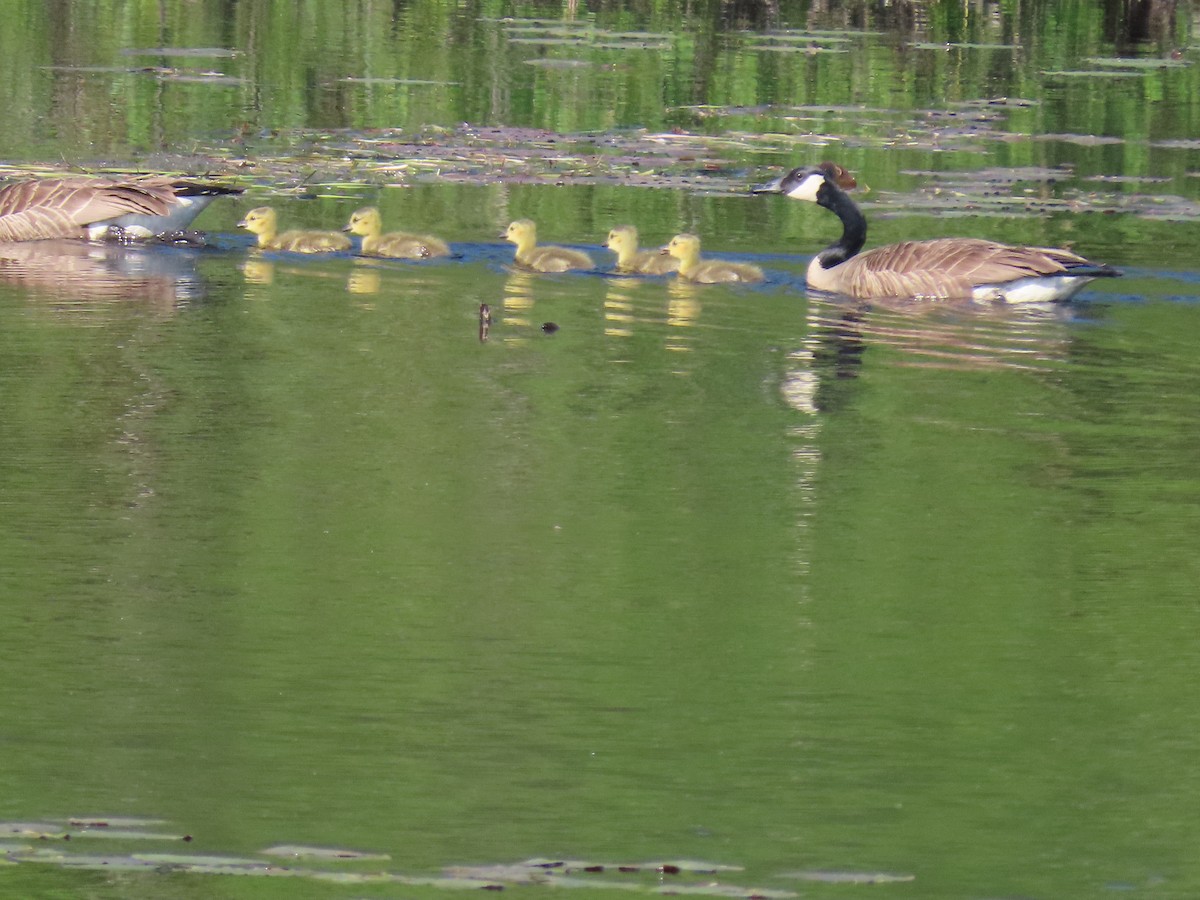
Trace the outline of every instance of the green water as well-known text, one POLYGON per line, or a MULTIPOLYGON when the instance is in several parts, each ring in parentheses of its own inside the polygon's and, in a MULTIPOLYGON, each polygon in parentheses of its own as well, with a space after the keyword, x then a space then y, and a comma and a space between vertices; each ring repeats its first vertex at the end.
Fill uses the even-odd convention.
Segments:
MULTIPOLYGON (((567 43, 524 43, 532 14, 563 24, 559 5, 94 3, 14 9, 2 54, 14 105, 0 156, 14 167, 172 164, 194 157, 236 179, 246 156, 248 197, 205 212, 212 248, 43 252, 0 266, 0 821, 49 825, 0 833, 0 895, 18 897, 436 897, 452 886, 319 879, 340 870, 435 878, 447 868, 550 858, 603 863, 586 896, 646 895, 661 885, 736 896, 967 898, 1187 898, 1197 895, 1198 625, 1200 275, 1195 265, 1195 65, 1186 15, 1139 46, 1142 59, 1182 46, 1186 65, 1118 79, 1057 74, 1114 56, 1119 40, 1081 3, 976 15, 935 3, 922 27, 869 18, 850 53, 751 51, 759 26, 664 4, 578 11, 567 43), (1128 270, 1060 311, 861 309, 806 297, 803 267, 834 229, 820 209, 732 191, 784 163, 837 153, 867 182, 873 241, 963 233, 1073 246, 1128 270), (789 131, 795 141, 720 148, 720 167, 693 162, 695 184, 668 190, 496 169, 467 143, 458 123, 538 129, 549 172, 569 131, 688 128, 712 139, 789 131), (713 254, 751 259, 769 272, 763 287, 680 286, 667 279, 513 274, 498 231, 519 216, 537 217, 547 239, 586 246, 606 269, 602 237, 614 223, 636 221, 647 247, 692 228, 713 254), (362 202, 449 238, 458 256, 426 265, 251 255, 233 223, 263 201, 297 224, 335 228, 362 202), (367 156, 356 169, 314 135, 338 127, 341 140, 439 125, 462 159, 389 182, 367 156), (1068 166, 1068 171, 993 189, 1028 204, 970 216, 928 186, 979 170, 1068 166), (977 134, 895 139, 937 110, 1002 94, 1032 98, 977 134), (161 55, 169 67, 224 72, 235 84, 71 67, 129 67, 123 48, 229 47, 238 57, 161 55), (387 861, 280 861, 261 852, 277 844, 354 848, 387 861), (670 859, 741 867, 715 874, 614 874, 612 865, 670 859), (304 868, 291 878, 220 876, 212 856, 304 868), (151 817, 123 837, 66 824, 70 816, 151 817), (814 124, 750 106, 826 104, 814 124), (525 58, 578 58, 589 66, 528 65, 525 58), (636 30, 639 49, 597 47, 636 30), (1112 145, 1039 138, 1107 134, 1112 145), (912 880, 841 884, 879 873, 912 880), (984 43, 937 53, 918 44, 984 43), (144 865, 157 852, 193 859, 144 865)), ((835 29, 840 17, 785 7, 781 26, 835 29)), ((490 874, 522 897, 572 887, 519 883, 490 874)))

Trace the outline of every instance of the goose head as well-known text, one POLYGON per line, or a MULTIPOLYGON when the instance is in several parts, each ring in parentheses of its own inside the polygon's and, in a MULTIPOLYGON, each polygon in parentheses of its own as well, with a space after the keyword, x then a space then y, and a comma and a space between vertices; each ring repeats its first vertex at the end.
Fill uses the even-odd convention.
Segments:
POLYGON ((781 194, 793 199, 805 200, 829 207, 835 194, 856 187, 857 183, 851 173, 840 165, 829 162, 824 162, 816 166, 803 166, 795 168, 778 179, 752 188, 752 193, 772 193, 781 194))

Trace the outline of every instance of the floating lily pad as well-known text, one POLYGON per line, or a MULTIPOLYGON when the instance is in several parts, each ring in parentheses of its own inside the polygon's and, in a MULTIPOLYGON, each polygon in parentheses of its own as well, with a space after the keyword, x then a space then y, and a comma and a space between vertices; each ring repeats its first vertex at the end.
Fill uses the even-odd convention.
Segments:
POLYGON ((586 872, 601 872, 605 871, 626 873, 649 872, 660 874, 712 874, 743 871, 742 867, 726 865, 696 860, 690 860, 608 863, 598 861, 540 858, 534 858, 524 861, 523 866, 551 871, 586 872))
POLYGON ((97 838, 115 840, 142 841, 176 841, 185 842, 191 839, 185 835, 164 833, 127 829, 101 828, 83 828, 79 830, 70 832, 72 837, 85 838, 97 838))
POLYGON ((910 882, 915 880, 915 875, 874 872, 862 872, 831 870, 811 870, 783 874, 779 877, 797 879, 805 881, 833 884, 876 884, 910 882))
POLYGON ((593 64, 586 61, 571 59, 533 59, 524 61, 525 64, 547 69, 568 69, 589 67, 593 64))
POLYGON ((938 51, 956 49, 985 50, 1003 50, 1008 51, 1016 49, 1016 45, 995 43, 949 42, 942 43, 930 42, 916 42, 908 45, 913 49, 938 51))
POLYGON ((1185 60, 1166 58, 1089 58, 1083 61, 1089 65, 1104 68, 1142 70, 1154 70, 1170 68, 1181 68, 1191 64, 1185 60))
POLYGON ((460 82, 423 79, 397 78, 369 77, 358 77, 348 76, 337 80, 347 83, 374 85, 405 85, 428 86, 458 86, 460 82))
POLYGON ((240 55, 240 51, 224 48, 195 48, 161 47, 159 48, 124 48, 119 51, 122 56, 200 57, 217 58, 228 58, 240 55))
POLYGON ((1091 69, 1093 70, 1047 70, 1042 72, 1043 76, 1050 78, 1076 78, 1099 77, 1110 78, 1127 77, 1138 78, 1144 73, 1128 71, 1091 69))
POLYGON ((24 837, 43 839, 61 839, 65 833, 64 828, 60 825, 43 822, 0 821, 0 837, 6 836, 17 835, 24 837))
POLYGON ((1046 134, 1034 136, 1035 140, 1046 142, 1058 141, 1086 146, 1096 146, 1126 143, 1123 138, 1109 136, 1069 134, 1046 134))
POLYGON ((51 66, 43 66, 42 69, 47 71, 70 72, 89 74, 94 73, 102 73, 107 74, 114 73, 127 74, 137 71, 126 66, 86 66, 55 65, 51 66))
POLYGON ((246 858, 227 857, 214 855, 145 853, 143 854, 130 854, 132 859, 157 865, 190 866, 202 868, 214 866, 235 867, 265 867, 271 865, 261 860, 246 858))
POLYGON ((266 855, 301 859, 344 860, 350 861, 357 860, 390 860, 390 855, 365 852, 342 848, 331 848, 295 845, 278 845, 259 851, 266 855))
POLYGON ((224 86, 239 86, 245 84, 245 80, 237 77, 229 76, 218 73, 198 73, 171 72, 167 73, 157 73, 162 79, 180 83, 210 84, 224 86))
POLYGON ((161 819, 123 816, 73 816, 67 819, 67 824, 73 827, 102 828, 145 828, 166 825, 166 821, 161 819))
POLYGON ((844 53, 850 53, 849 47, 830 47, 815 45, 775 45, 761 44, 750 48, 759 51, 803 54, 808 55, 844 53))
POLYGON ((509 36, 508 41, 514 44, 545 46, 580 46, 589 43, 585 37, 559 37, 543 36, 515 37, 509 36))
POLYGON ((852 42, 852 37, 848 34, 821 32, 797 32, 795 33, 772 33, 755 37, 757 42, 837 44, 847 44, 852 42))

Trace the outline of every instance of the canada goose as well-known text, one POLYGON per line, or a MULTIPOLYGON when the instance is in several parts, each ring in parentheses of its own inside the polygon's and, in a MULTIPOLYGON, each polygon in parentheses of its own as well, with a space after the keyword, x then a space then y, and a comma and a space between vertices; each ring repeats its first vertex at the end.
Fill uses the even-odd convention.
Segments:
POLYGON ((673 257, 664 255, 657 251, 638 251, 638 231, 633 225, 621 225, 613 228, 608 234, 606 247, 617 254, 616 271, 627 274, 645 274, 656 275, 672 273, 679 269, 679 261, 673 257))
POLYGON ((537 237, 536 224, 528 218, 511 222, 502 237, 516 245, 515 261, 519 266, 539 272, 561 272, 580 269, 591 269, 595 267, 593 260, 585 252, 558 246, 537 246, 537 237))
POLYGON ((713 260, 702 261, 700 257, 700 240, 695 234, 677 234, 661 252, 679 260, 678 276, 687 281, 703 283, 740 282, 761 282, 764 278, 763 271, 754 265, 713 260))
POLYGON ((273 208, 264 206, 250 210, 238 224, 257 236, 257 246, 262 249, 304 253, 315 253, 348 250, 351 246, 351 240, 343 233, 328 231, 315 231, 292 230, 277 234, 277 214, 273 208))
POLYGON ((775 181, 753 188, 754 193, 780 193, 792 198, 811 201, 834 212, 843 223, 843 236, 812 259, 806 274, 810 289, 861 299, 972 299, 980 301, 1041 302, 1068 300, 1093 278, 1120 276, 1120 270, 1096 263, 1063 249, 1012 246, 979 239, 951 238, 896 243, 858 254, 866 239, 867 227, 865 217, 839 184, 853 186, 853 179, 839 167, 826 162, 816 167, 798 167, 775 181))
POLYGON ((27 180, 0 187, 0 242, 15 242, 57 238, 101 238, 113 233, 129 238, 146 238, 183 230, 215 197, 241 194, 243 189, 188 179, 159 176, 144 176, 125 179, 72 177, 27 180))
POLYGON ((379 210, 374 207, 364 207, 354 212, 343 231, 362 236, 361 251, 362 255, 412 259, 421 259, 448 256, 450 251, 446 243, 435 237, 410 234, 399 232, 382 234, 382 220, 379 210))

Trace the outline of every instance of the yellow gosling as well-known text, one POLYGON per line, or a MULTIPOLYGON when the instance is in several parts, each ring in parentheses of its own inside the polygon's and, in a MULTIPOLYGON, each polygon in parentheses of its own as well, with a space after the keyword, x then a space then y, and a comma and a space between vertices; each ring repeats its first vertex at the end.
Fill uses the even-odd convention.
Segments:
POLYGON ((246 229, 257 236, 257 246, 262 249, 303 253, 314 253, 340 251, 350 249, 351 241, 347 236, 338 232, 291 230, 278 234, 277 213, 270 207, 259 207, 249 211, 238 226, 246 229))
POLYGON ((657 275, 675 272, 679 267, 679 260, 656 251, 639 251, 638 246, 638 231, 633 225, 621 225, 613 228, 608 234, 606 247, 617 254, 616 271, 620 273, 657 275))
POLYGON ((410 259, 425 259, 450 255, 450 249, 444 241, 436 237, 398 232, 382 233, 382 220, 379 210, 374 207, 364 207, 354 212, 343 231, 362 237, 361 255, 410 259))
POLYGON ((573 270, 596 268, 593 260, 585 252, 558 246, 537 246, 537 236, 536 225, 532 220, 524 219, 511 222, 502 237, 516 245, 515 261, 518 266, 540 272, 562 272, 573 270))
POLYGON ((712 260, 702 261, 700 255, 700 238, 691 234, 679 234, 672 238, 662 252, 679 260, 678 277, 688 281, 702 283, 744 282, 759 282, 764 280, 764 273, 755 265, 712 260))

